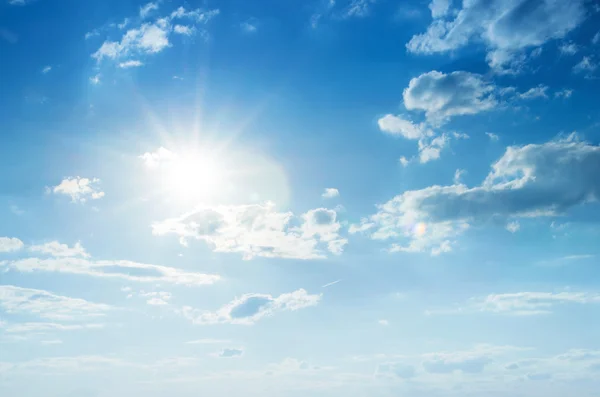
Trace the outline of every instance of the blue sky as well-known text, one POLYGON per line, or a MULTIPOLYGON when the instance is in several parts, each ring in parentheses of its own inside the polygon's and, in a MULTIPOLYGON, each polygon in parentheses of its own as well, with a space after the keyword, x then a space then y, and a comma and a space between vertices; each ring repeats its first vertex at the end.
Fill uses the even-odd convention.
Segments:
POLYGON ((148 1, 0 0, 0 314, 0 394, 8 396, 185 396, 209 395, 284 396, 594 396, 600 385, 599 319, 600 157, 599 134, 600 8, 594 1, 514 0, 266 0, 148 1))

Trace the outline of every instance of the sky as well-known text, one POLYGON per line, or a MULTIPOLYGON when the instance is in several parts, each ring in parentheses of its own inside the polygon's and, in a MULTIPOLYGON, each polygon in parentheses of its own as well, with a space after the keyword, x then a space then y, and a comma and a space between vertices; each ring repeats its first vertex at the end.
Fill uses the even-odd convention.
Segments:
POLYGON ((600 387, 600 205, 600 4, 591 0, 156 0, 0 0, 0 395, 26 397, 232 396, 325 397, 520 397, 595 397, 600 387))

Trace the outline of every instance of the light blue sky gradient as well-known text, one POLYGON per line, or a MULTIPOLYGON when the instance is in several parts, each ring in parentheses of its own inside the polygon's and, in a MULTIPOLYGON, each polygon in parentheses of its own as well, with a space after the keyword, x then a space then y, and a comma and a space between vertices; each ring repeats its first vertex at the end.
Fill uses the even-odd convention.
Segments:
POLYGON ((498 396, 593 397, 600 386, 600 291, 598 261, 600 253, 600 148, 599 144, 600 8, 594 1, 514 0, 412 0, 267 0, 147 1, 0 0, 0 285, 0 396, 220 396, 498 396))

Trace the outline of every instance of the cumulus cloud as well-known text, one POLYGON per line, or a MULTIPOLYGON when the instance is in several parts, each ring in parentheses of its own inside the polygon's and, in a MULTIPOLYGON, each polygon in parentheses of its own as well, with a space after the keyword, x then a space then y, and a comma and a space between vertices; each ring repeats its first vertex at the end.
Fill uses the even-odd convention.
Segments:
POLYGON ((66 244, 62 244, 57 241, 53 241, 43 244, 30 246, 29 249, 30 251, 35 252, 46 254, 56 257, 81 257, 86 258, 90 256, 83 247, 79 241, 72 247, 70 247, 66 244))
MULTIPOLYGON (((62 254, 62 257, 42 259, 38 258, 28 258, 11 261, 0 262, 0 269, 4 268, 25 273, 36 272, 52 272, 83 275, 105 278, 113 278, 139 282, 156 283, 160 282, 193 286, 198 285, 212 284, 220 279, 219 275, 214 275, 192 272, 187 272, 170 267, 140 263, 123 260, 108 261, 104 260, 91 260, 84 257, 67 256, 65 251, 56 250, 51 252, 62 254)), ((69 254, 76 254, 71 248, 69 254)))
POLYGON ((108 40, 104 41, 98 50, 93 53, 92 57, 98 62, 105 60, 117 61, 121 64, 126 63, 123 59, 132 56, 141 57, 139 56, 156 54, 171 46, 169 38, 172 33, 188 35, 193 34, 198 26, 203 26, 219 13, 218 9, 209 10, 197 9, 188 11, 184 7, 180 7, 166 16, 159 17, 150 22, 143 22, 152 12, 158 9, 158 3, 148 3, 140 9, 141 21, 139 25, 126 31, 118 41, 108 40), (174 23, 178 20, 187 20, 192 25, 185 25, 174 23))
POLYGON ((411 121, 406 119, 401 116, 396 116, 391 114, 387 114, 378 120, 378 125, 381 131, 394 136, 401 136, 407 139, 415 140, 424 138, 433 135, 433 131, 427 128, 424 123, 416 124, 411 121))
POLYGON ((257 256, 262 257, 308 259, 324 258, 326 253, 340 254, 348 241, 339 235, 340 225, 335 211, 323 208, 308 211, 299 217, 295 217, 292 212, 277 212, 272 202, 264 205, 254 204, 250 205, 230 206, 202 207, 176 218, 152 224, 153 234, 161 236, 171 234, 178 236, 183 244, 187 244, 188 239, 202 240, 209 244, 215 252, 234 252, 242 254, 245 259, 251 259, 257 256), (300 226, 293 226, 291 222, 301 220, 300 226))
POLYGON ((195 324, 220 324, 225 323, 251 325, 263 318, 271 316, 284 311, 293 311, 317 305, 321 299, 321 295, 314 294, 312 295, 302 288, 293 292, 281 294, 277 297, 267 294, 246 294, 224 306, 215 312, 203 311, 187 306, 182 308, 181 313, 195 324))
POLYGON ((514 222, 509 222, 506 226, 506 230, 512 233, 516 233, 520 228, 520 223, 517 221, 512 221, 514 222))
POLYGON ((132 68, 139 67, 143 66, 143 63, 141 61, 137 60, 130 60, 123 62, 119 63, 119 67, 122 68, 132 68))
POLYGON ((576 73, 587 73, 588 75, 595 71, 597 69, 598 65, 593 59, 592 57, 588 56, 584 56, 580 62, 573 67, 573 72, 576 73))
POLYGON ((0 307, 8 313, 24 314, 35 315, 42 318, 54 320, 70 320, 91 317, 103 316, 111 307, 107 305, 94 303, 81 299, 57 295, 47 291, 20 287, 9 285, 0 285, 0 307))
POLYGON ((563 43, 563 44, 559 46, 559 50, 562 55, 573 55, 578 52, 579 48, 576 44, 572 42, 567 42, 569 43, 563 43))
POLYGON ((345 17, 364 17, 369 15, 370 9, 373 4, 376 3, 376 0, 351 0, 351 1, 347 8, 344 10, 343 15, 345 17))
POLYGON ((455 238, 474 225, 479 225, 491 219, 549 216, 562 214, 575 206, 598 202, 600 195, 600 180, 595 170, 600 168, 600 147, 577 140, 573 135, 565 139, 539 144, 508 147, 502 157, 492 165, 491 171, 480 186, 470 188, 462 184, 446 186, 433 186, 420 190, 406 191, 384 204, 378 205, 378 212, 350 228, 350 232, 367 232, 373 239, 386 240, 400 240, 389 247, 393 251, 417 252, 429 250, 434 254, 451 250, 455 238))
POLYGON ((574 91, 571 89, 565 89, 555 92, 554 96, 557 98, 561 98, 561 97, 566 99, 571 97, 574 91))
POLYGON ((458 71, 447 74, 436 71, 431 71, 412 79, 403 93, 404 106, 409 110, 424 111, 427 118, 432 124, 440 124, 454 116, 476 114, 494 108, 497 103, 493 94, 495 87, 480 75, 462 71, 458 71))
POLYGON ((447 8, 443 2, 434 2, 436 6, 432 11, 436 10, 433 20, 425 33, 413 36, 406 46, 410 52, 428 54, 453 51, 466 46, 471 43, 484 43, 487 48, 487 59, 490 66, 499 71, 517 68, 524 60, 526 49, 541 46, 551 40, 563 38, 582 23, 586 16, 585 0, 562 1, 548 0, 535 1, 525 0, 506 1, 502 0, 473 0, 462 2, 462 7, 453 12, 436 12, 447 8))
POLYGON ((4 253, 17 251, 21 250, 24 246, 24 244, 21 240, 17 238, 5 237, 0 237, 0 253, 4 253))
POLYGON ((338 189, 334 188, 326 188, 323 193, 322 196, 322 198, 327 198, 325 199, 339 197, 339 193, 338 189))
POLYGON ((52 66, 47 66, 42 69, 42 74, 46 74, 50 72, 52 70, 52 66))
POLYGON ((89 178, 75 177, 68 177, 62 180, 60 184, 49 189, 49 191, 55 194, 63 194, 71 197, 72 202, 77 203, 84 203, 90 199, 95 200, 104 197, 105 193, 99 189, 100 179, 96 178, 88 179, 89 178))
POLYGON ((491 141, 497 141, 499 140, 499 136, 496 134, 489 132, 484 133, 488 136, 491 141))

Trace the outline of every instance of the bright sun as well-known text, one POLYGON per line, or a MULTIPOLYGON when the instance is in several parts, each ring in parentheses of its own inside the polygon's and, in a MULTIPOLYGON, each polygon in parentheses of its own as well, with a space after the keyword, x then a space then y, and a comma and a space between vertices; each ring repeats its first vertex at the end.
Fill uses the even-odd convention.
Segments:
POLYGON ((224 176, 220 167, 214 159, 204 153, 200 152, 190 151, 191 152, 173 153, 170 159, 161 164, 163 183, 163 188, 167 191, 168 195, 177 199, 205 199, 215 195, 219 192, 224 176))

